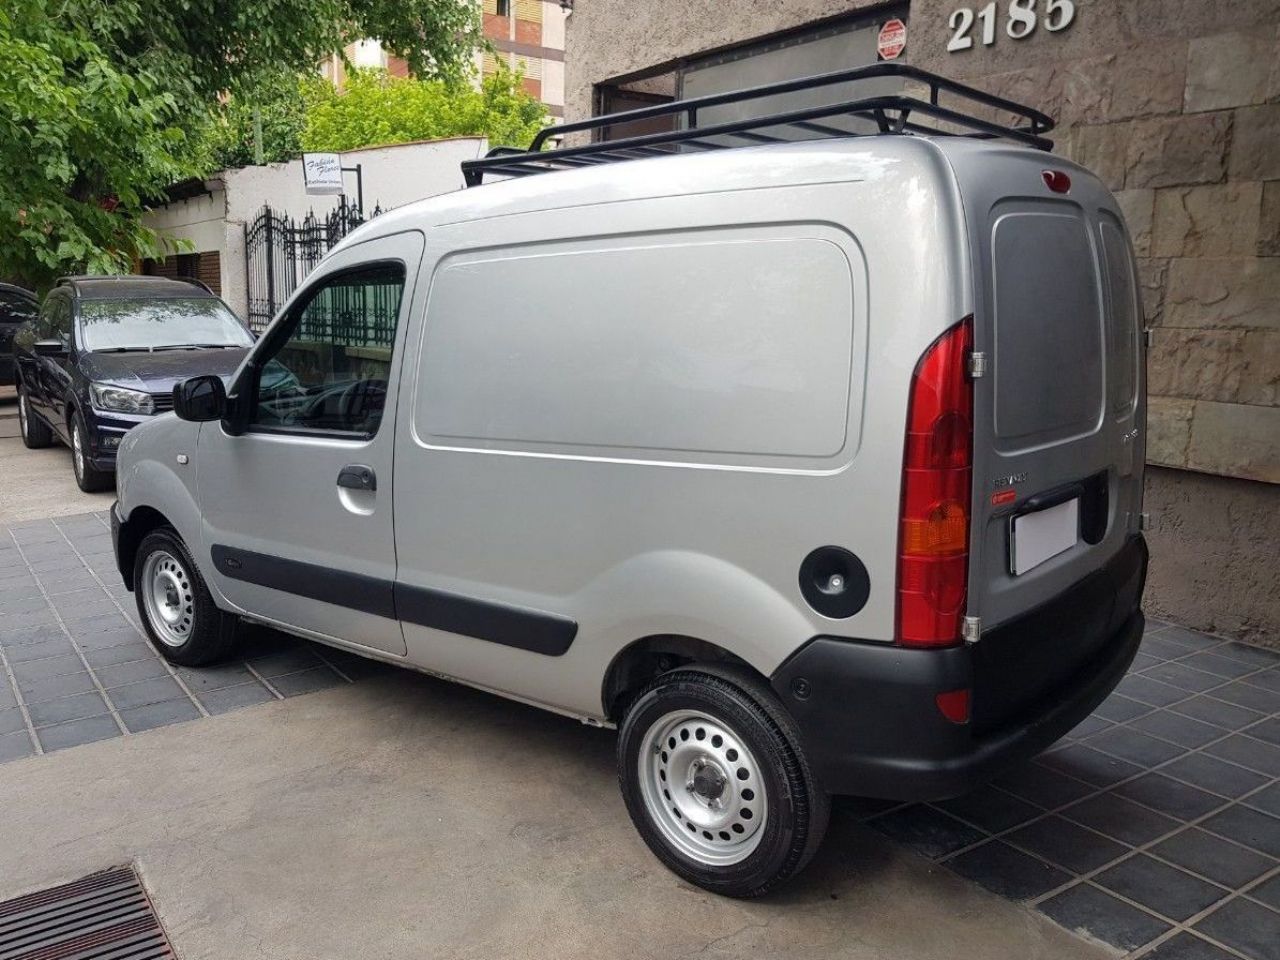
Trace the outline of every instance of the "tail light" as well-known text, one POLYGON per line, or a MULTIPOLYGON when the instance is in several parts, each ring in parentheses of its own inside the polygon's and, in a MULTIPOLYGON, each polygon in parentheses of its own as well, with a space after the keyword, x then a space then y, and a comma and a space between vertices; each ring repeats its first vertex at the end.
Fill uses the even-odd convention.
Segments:
POLYGON ((911 384, 903 473, 898 566, 897 639, 902 646, 935 647, 959 643, 967 590, 970 496, 971 492, 973 396, 966 365, 972 348, 972 318, 967 318, 936 339, 918 363, 911 384))

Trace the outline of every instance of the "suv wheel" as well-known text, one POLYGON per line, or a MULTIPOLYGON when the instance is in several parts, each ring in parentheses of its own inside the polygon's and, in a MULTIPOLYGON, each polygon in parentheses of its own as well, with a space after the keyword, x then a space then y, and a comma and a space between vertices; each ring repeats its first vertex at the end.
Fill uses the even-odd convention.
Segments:
POLYGON ((828 821, 829 799, 807 766, 794 725, 768 686, 751 676, 709 667, 677 669, 658 678, 634 701, 622 725, 618 743, 619 780, 629 814, 650 850, 677 875, 712 892, 735 897, 755 897, 765 894, 800 871, 817 851, 828 821))
POLYGON ((27 392, 20 383, 17 388, 18 394, 18 412, 20 431, 24 445, 28 448, 35 449, 47 447, 53 442, 53 435, 51 429, 36 415, 31 411, 27 392))
POLYGON ((183 666, 203 666, 225 658, 235 645, 237 620, 217 608, 185 544, 172 528, 162 527, 144 536, 136 555, 133 574, 135 598, 141 619, 148 636, 162 655, 170 661, 183 666))
POLYGON ((87 449, 88 443, 87 432, 81 416, 78 412, 73 415, 71 426, 71 440, 73 467, 75 478, 80 489, 85 492, 98 492, 109 488, 114 485, 114 473, 95 469, 88 460, 87 449))

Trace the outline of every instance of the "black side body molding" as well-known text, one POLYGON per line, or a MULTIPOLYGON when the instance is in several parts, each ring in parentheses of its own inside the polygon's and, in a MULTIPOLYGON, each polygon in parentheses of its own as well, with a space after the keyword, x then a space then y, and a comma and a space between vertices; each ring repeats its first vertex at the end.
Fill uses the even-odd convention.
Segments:
POLYGON ((345 571, 215 544, 211 548, 212 562, 223 576, 340 606, 550 656, 559 656, 567 652, 579 628, 575 620, 553 613, 421 587, 416 587, 345 571))

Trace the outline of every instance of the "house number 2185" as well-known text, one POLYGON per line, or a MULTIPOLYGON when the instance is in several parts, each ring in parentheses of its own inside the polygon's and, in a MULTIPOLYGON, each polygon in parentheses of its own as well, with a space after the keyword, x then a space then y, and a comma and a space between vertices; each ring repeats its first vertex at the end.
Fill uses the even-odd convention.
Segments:
MULTIPOLYGON (((1009 37, 1016 40, 1027 38, 1041 22, 1049 32, 1060 32, 1071 24, 1075 15, 1074 0, 1045 0, 1043 18, 1036 13, 1037 0, 1009 0, 1006 9, 1004 30, 1009 37)), ((981 44, 989 46, 995 43, 998 2, 992 0, 975 13, 974 8, 962 7, 954 10, 949 19, 948 25, 953 34, 946 48, 949 53, 971 48, 974 44, 973 29, 976 21, 981 31, 981 44)))

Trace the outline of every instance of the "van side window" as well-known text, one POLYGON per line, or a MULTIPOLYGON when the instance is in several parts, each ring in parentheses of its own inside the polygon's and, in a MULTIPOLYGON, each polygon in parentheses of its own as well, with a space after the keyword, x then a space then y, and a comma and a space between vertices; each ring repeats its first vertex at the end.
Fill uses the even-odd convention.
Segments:
POLYGON ((344 272, 323 280, 292 312, 285 327, 288 332, 275 351, 264 354, 257 378, 255 401, 249 425, 273 430, 351 434, 367 438, 376 434, 384 409, 405 275, 402 263, 381 263, 344 272))
POLYGON ((1136 386, 1138 325, 1136 291, 1129 245, 1120 225, 1107 216, 1101 223, 1102 245, 1106 270, 1108 301, 1108 325, 1109 353, 1113 369, 1110 374, 1110 398, 1113 411, 1121 415, 1132 409, 1136 386))

